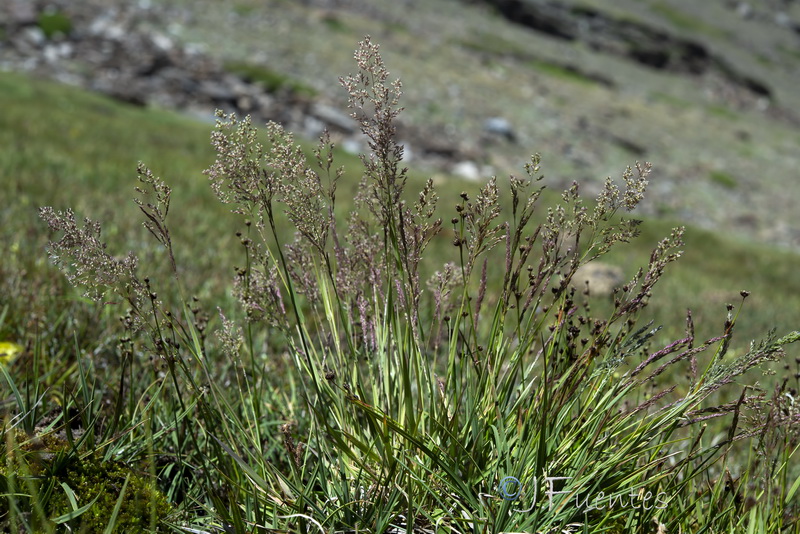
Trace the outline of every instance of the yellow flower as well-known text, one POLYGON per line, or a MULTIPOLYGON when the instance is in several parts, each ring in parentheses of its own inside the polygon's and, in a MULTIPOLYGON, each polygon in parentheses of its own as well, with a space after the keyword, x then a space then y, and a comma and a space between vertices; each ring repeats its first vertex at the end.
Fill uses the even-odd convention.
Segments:
POLYGON ((12 342, 0 342, 0 365, 6 365, 10 363, 22 352, 23 348, 19 345, 12 342))

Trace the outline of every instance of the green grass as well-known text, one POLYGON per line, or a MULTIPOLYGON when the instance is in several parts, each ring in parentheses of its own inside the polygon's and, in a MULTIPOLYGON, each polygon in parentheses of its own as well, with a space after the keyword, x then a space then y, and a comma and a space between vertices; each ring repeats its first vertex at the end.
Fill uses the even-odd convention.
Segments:
POLYGON ((740 115, 726 106, 722 105, 712 105, 707 108, 709 112, 713 115, 733 121, 740 119, 740 115))
POLYGON ((463 39, 458 42, 459 45, 473 51, 498 56, 509 56, 517 58, 529 58, 531 54, 530 50, 520 45, 518 41, 513 40, 494 33, 484 32, 480 32, 476 35, 463 39))
POLYGON ((682 110, 688 109, 692 107, 693 103, 685 99, 676 96, 671 94, 660 92, 653 92, 650 96, 655 100, 669 105, 672 107, 682 110))
POLYGON ((347 33, 350 31, 346 23, 337 15, 331 14, 323 17, 323 24, 330 30, 334 32, 341 33, 347 33))
POLYGON ((233 11, 240 17, 245 18, 250 15, 256 10, 255 6, 249 3, 236 3, 233 7, 233 11))
POLYGON ((711 36, 724 36, 724 31, 697 18, 687 14, 673 7, 665 2, 658 1, 651 4, 651 9, 656 13, 662 16, 671 24, 676 28, 692 32, 696 32, 702 35, 711 36))
MULTIPOLYGON (((119 254, 147 240, 130 199, 136 182, 136 163, 145 160, 157 175, 169 179, 179 198, 191 198, 192 207, 177 200, 173 208, 176 238, 182 244, 177 253, 193 258, 187 273, 201 281, 196 291, 202 296, 218 296, 235 261, 228 252, 233 241, 234 223, 227 210, 215 201, 201 172, 213 159, 206 126, 169 113, 124 106, 110 100, 69 88, 6 74, 0 75, 0 103, 6 111, 0 118, 0 140, 6 148, 0 157, 0 173, 13 201, 7 202, 0 216, 6 250, 19 250, 14 254, 27 265, 38 263, 41 270, 43 238, 35 213, 37 206, 73 207, 78 214, 109 220, 105 229, 119 254), (192 252, 196 249, 205 250, 205 255, 192 252)), ((698 236, 664 282, 676 296, 665 303, 654 302, 650 310, 657 323, 680 328, 684 308, 691 308, 709 319, 716 317, 724 303, 722 297, 709 300, 702 295, 736 295, 744 287, 753 293, 742 338, 751 340, 770 323, 783 332, 793 328, 794 311, 800 307, 799 291, 786 291, 783 285, 793 283, 794 277, 789 275, 798 258, 794 254, 700 231, 690 231, 689 236, 698 236), (714 255, 706 254, 713 247, 714 255)), ((647 222, 644 236, 622 247, 608 259, 630 270, 645 260, 653 244, 668 231, 670 223, 647 222)), ((474 193, 476 185, 447 180, 441 193, 446 205, 454 204, 461 189, 474 193)), ((351 171, 343 178, 343 197, 357 189, 358 171, 351 171)), ((356 157, 340 154, 336 155, 351 170, 359 164, 356 157)), ((449 253, 447 238, 434 243, 441 256, 449 253)), ((419 189, 424 175, 414 173, 409 190, 419 189)))
POLYGON ((467 39, 463 39, 458 42, 462 47, 472 51, 496 57, 507 57, 522 61, 531 69, 539 73, 553 78, 583 85, 597 85, 598 81, 583 73, 575 67, 540 58, 517 42, 492 33, 479 33, 478 35, 467 39))
POLYGON ((535 59, 528 62, 528 67, 535 71, 557 79, 588 86, 597 85, 598 81, 591 78, 574 67, 559 64, 554 62, 541 59, 535 59))
POLYGON ((263 66, 241 61, 229 61, 225 63, 225 68, 230 72, 238 75, 250 82, 260 84, 269 92, 288 91, 295 94, 309 97, 313 97, 316 93, 314 89, 284 74, 279 73, 263 66))
POLYGON ((50 12, 44 12, 38 17, 37 24, 44 34, 49 39, 58 34, 69 34, 72 28, 72 23, 68 16, 58 11, 54 11, 50 12))
MULTIPOLYGON (((617 305, 597 296, 588 310, 557 278, 573 274, 576 259, 609 227, 628 231, 613 207, 591 221, 581 220, 580 200, 545 191, 527 227, 533 257, 523 262, 525 240, 511 248, 512 269, 507 271, 503 218, 519 225, 529 209, 510 210, 510 188, 501 186, 495 202, 492 185, 448 181, 436 188, 444 232, 428 233, 435 218, 399 216, 398 201, 418 202, 425 176, 411 172, 402 194, 395 187, 401 177, 388 158, 364 169, 358 159, 334 151, 334 166, 344 165, 331 221, 330 173, 304 161, 312 149, 273 130, 275 149, 255 164, 278 190, 274 199, 248 195, 259 188, 238 164, 246 160, 248 130, 222 129, 231 143, 215 154, 208 143, 208 127, 167 112, 129 107, 74 89, 5 74, 0 76, 0 178, 6 194, 0 224, 0 339, 24 346, 23 354, 0 368, 0 398, 6 461, 1 470, 0 529, 53 532, 65 524, 75 532, 93 512, 106 532, 132 518, 149 530, 383 532, 413 525, 416 531, 465 532, 544 531, 581 521, 590 532, 701 531, 800 532, 793 492, 797 491, 793 432, 769 406, 791 409, 783 395, 748 400, 738 421, 738 393, 716 388, 726 380, 745 381, 742 370, 796 340, 791 336, 748 347, 774 326, 781 335, 792 330, 800 292, 792 275, 798 256, 692 229, 685 234, 685 256, 674 263, 659 255, 668 272, 653 290, 650 306, 639 309, 637 291, 646 292, 646 279, 632 285, 617 305), (55 248, 70 265, 86 265, 87 258, 135 251, 141 260, 138 269, 108 278, 86 276, 88 285, 105 290, 105 306, 82 298, 45 259, 46 226, 35 213, 44 204, 102 221, 107 249, 97 249, 81 234, 55 248), (547 475, 571 477, 567 487, 582 495, 659 495, 668 508, 663 512, 622 507, 600 512, 572 504, 550 509, 543 500, 531 513, 518 512, 547 475), (662 361, 631 374, 641 360, 682 334, 686 306, 694 309, 696 339, 677 348, 698 347, 698 372, 686 381, 687 362, 676 364, 657 380, 645 379, 662 361), (119 495, 93 510, 92 482, 76 479, 99 457, 119 495), (240 218, 216 200, 202 171, 217 161, 219 185, 239 191, 240 218), (752 292, 736 320, 734 342, 703 342, 725 330, 726 301, 739 306, 741 288, 752 292), (449 260, 455 277, 438 310, 426 281, 449 260), (172 187, 168 218, 164 193, 156 180, 137 181, 136 162, 142 160, 172 187), (144 215, 129 200, 136 185, 151 193, 144 210, 161 245, 140 226, 144 215), (352 203, 362 173, 371 175, 372 209, 352 203), (520 500, 504 499, 501 479, 515 476, 527 490, 520 500), (651 398, 666 385, 680 381, 668 407, 651 398), (235 264, 245 309, 236 305, 229 289, 235 264), (554 273, 550 283, 528 286, 527 264, 531 273, 554 273), (726 470, 741 476, 737 495, 725 492, 726 470), (143 500, 126 497, 143 483, 159 486, 143 500), (728 416, 703 425, 704 409, 728 411, 728 416), (547 220, 545 207, 564 207, 564 220, 547 220), (346 230, 347 214, 355 208, 361 225, 346 230), (745 428, 763 429, 763 440, 746 439, 745 428), (516 291, 533 299, 526 316, 516 291), (665 328, 649 338, 649 319, 665 328), (582 315, 610 320, 604 325, 578 319, 582 315), (748 451, 766 455, 772 462, 755 462, 748 451), (327 235, 336 226, 342 249, 327 235), (289 251, 296 229, 305 236, 289 251), (581 231, 580 247, 566 250, 581 231)), ((615 246, 604 259, 622 266, 630 278, 673 224, 648 220, 638 240, 615 246)), ((390 149, 386 120, 377 122, 374 142, 390 149)), ((380 79, 382 65, 371 64, 370 80, 380 79)))
POLYGON ((738 181, 732 176, 728 173, 723 171, 716 170, 709 173, 709 177, 711 181, 727 189, 735 189, 738 185, 738 181))

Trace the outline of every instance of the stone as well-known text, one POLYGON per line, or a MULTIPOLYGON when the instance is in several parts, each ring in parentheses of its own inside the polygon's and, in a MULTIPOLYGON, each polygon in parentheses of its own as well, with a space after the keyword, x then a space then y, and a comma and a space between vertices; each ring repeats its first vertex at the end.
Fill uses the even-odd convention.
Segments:
POLYGON ((0 14, 7 24, 14 26, 24 26, 36 24, 38 16, 35 7, 32 2, 25 0, 11 0, 0 12, 0 14))
POLYGON ((330 127, 346 134, 354 134, 357 130, 357 125, 354 119, 347 114, 331 106, 320 103, 315 103, 311 105, 310 114, 323 122, 330 127))
POLYGON ((22 38, 28 43, 36 47, 41 47, 47 40, 47 39, 44 33, 39 27, 35 26, 25 27, 21 33, 22 38))
POLYGON ((753 10, 749 3, 742 2, 737 5, 736 9, 737 15, 744 19, 749 19, 753 14, 753 10))
POLYGON ((200 82, 198 89, 198 93, 206 97, 215 102, 224 102, 231 103, 237 101, 237 95, 225 84, 211 80, 204 80, 200 82))
POLYGON ((407 141, 401 141, 397 143, 403 148, 403 161, 407 163, 414 161, 415 154, 411 143, 407 141))
POLYGON ((481 177, 481 172, 479 167, 474 161, 461 161, 452 166, 451 173, 454 175, 470 181, 478 181, 481 177))
POLYGON ((586 287, 586 283, 589 282, 589 287, 590 295, 611 297, 614 289, 621 286, 624 282, 624 274, 621 267, 598 261, 594 261, 580 267, 572 278, 571 285, 579 291, 583 291, 586 287))
POLYGON ((483 131, 495 136, 502 137, 511 142, 516 142, 517 136, 510 122, 506 119, 502 117, 492 117, 485 120, 483 124, 483 131))
POLYGON ((312 139, 320 137, 326 128, 326 124, 324 122, 313 116, 305 116, 303 124, 303 133, 306 138, 312 139))

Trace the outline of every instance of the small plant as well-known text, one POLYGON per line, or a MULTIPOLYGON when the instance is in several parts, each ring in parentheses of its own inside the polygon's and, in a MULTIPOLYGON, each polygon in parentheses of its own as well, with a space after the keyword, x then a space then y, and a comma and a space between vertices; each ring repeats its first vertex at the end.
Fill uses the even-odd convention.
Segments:
MULTIPOLYGON (((60 237, 50 245, 51 258, 94 299, 124 301, 121 383, 125 388, 108 407, 82 385, 85 436, 104 435, 93 447, 114 442, 113 453, 167 460, 151 466, 170 500, 195 515, 186 528, 249 532, 684 532, 800 532, 799 473, 792 471, 800 441, 800 413, 786 381, 769 391, 757 385, 736 387, 747 371, 784 357, 784 347, 800 339, 798 331, 736 348, 733 336, 740 311, 730 305, 719 336, 697 340, 691 312, 682 338, 656 346, 657 327, 641 318, 665 269, 681 255, 683 228, 678 228, 656 245, 646 265, 613 291, 610 313, 597 317, 589 299, 592 289, 575 281, 577 270, 638 235, 640 222, 627 216, 643 200, 651 165, 627 167, 620 182, 608 179, 597 198, 585 200, 576 182, 549 208, 540 207, 544 189, 539 156, 532 157, 522 177, 512 176, 505 187, 493 176, 474 194, 464 192, 444 202, 430 179, 416 196, 407 194, 408 173, 395 134, 402 84, 391 80, 376 45, 367 37, 356 51, 357 74, 341 78, 353 116, 369 141, 359 191, 349 215, 338 213, 337 189, 345 175, 334 163, 334 146, 326 135, 310 160, 280 125, 268 124, 264 139, 249 119, 220 113, 211 141, 218 157, 206 172, 215 195, 242 217, 242 258, 232 283, 242 311, 220 310, 217 336, 206 337, 211 319, 197 299, 188 299, 168 222, 172 189, 141 164, 137 203, 173 274, 169 281, 142 276, 137 255, 112 256, 101 239, 101 226, 87 218, 81 226, 72 212, 41 208, 41 216, 60 237), (662 381, 678 369, 686 379, 681 385, 662 381), (714 421, 724 421, 721 434, 708 430, 714 421), (177 307, 162 295, 179 294, 177 307), (278 229, 291 224, 294 236, 278 229)), ((18 394, 21 414, 27 402, 18 394)))
POLYGON ((40 14, 38 19, 37 24, 47 38, 50 39, 59 34, 68 35, 72 28, 72 23, 68 16, 58 11, 45 11, 40 14))

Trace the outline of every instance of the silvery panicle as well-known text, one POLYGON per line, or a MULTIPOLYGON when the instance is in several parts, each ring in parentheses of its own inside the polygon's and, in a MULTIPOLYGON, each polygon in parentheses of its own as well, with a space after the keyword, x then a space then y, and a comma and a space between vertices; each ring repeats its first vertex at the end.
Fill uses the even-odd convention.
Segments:
POLYGON ((74 212, 70 209, 58 212, 51 207, 41 207, 38 214, 48 225, 50 232, 62 232, 60 239, 49 243, 49 255, 52 260, 65 274, 70 283, 84 288, 84 295, 97 302, 107 298, 108 292, 113 292, 126 299, 134 309, 140 309, 147 300, 148 292, 144 284, 137 276, 138 257, 131 252, 122 257, 115 257, 108 253, 106 243, 100 240, 102 226, 97 222, 85 217, 82 228, 77 222, 74 212))

